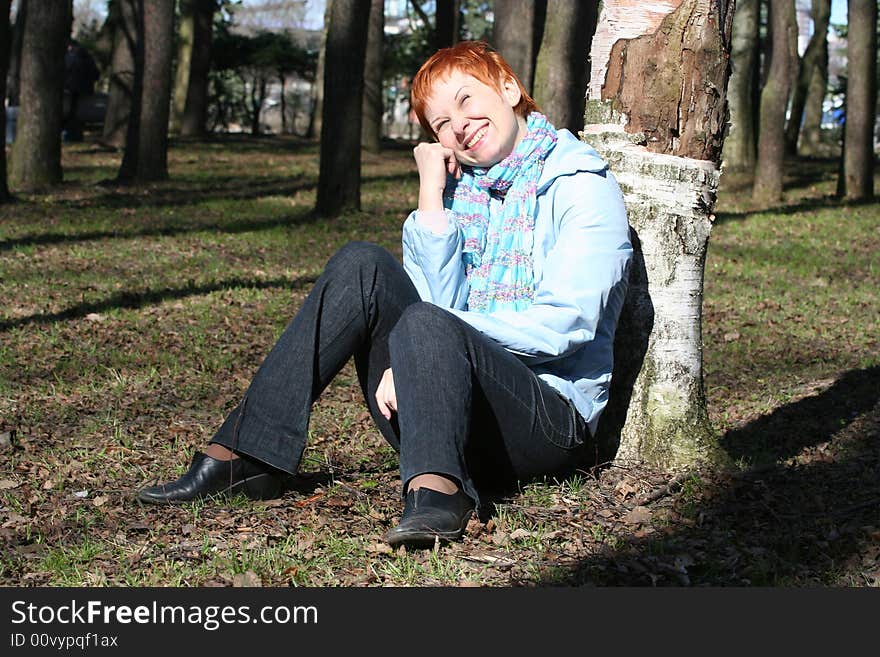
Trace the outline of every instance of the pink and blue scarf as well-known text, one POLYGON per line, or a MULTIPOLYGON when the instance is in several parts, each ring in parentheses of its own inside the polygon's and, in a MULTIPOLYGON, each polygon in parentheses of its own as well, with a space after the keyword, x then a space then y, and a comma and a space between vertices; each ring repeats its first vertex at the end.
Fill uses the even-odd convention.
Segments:
POLYGON ((532 112, 527 119, 527 133, 508 157, 489 168, 462 167, 462 176, 455 187, 450 208, 463 233, 463 260, 469 285, 468 310, 485 313, 501 310, 521 311, 531 304, 535 290, 532 254, 533 250, 537 187, 546 158, 557 142, 556 129, 543 114, 532 112), (490 199, 493 194, 503 197, 501 212, 491 216, 489 210, 490 199))

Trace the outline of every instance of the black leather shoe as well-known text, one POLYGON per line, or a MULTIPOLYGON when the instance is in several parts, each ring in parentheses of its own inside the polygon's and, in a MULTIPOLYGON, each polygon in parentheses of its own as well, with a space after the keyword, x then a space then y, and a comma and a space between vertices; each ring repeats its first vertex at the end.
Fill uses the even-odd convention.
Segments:
POLYGON ((239 458, 227 461, 219 460, 200 452, 193 457, 190 468, 185 474, 175 481, 148 487, 138 491, 137 498, 142 502, 156 504, 170 504, 181 503, 212 496, 243 495, 251 499, 261 500, 279 497, 282 491, 282 477, 268 466, 246 458, 239 458))
POLYGON ((450 495, 426 488, 420 488, 408 492, 405 499, 405 507, 400 523, 386 533, 385 540, 393 547, 404 545, 411 547, 432 547, 438 538, 442 541, 457 540, 462 536, 474 507, 472 500, 460 490, 450 495))

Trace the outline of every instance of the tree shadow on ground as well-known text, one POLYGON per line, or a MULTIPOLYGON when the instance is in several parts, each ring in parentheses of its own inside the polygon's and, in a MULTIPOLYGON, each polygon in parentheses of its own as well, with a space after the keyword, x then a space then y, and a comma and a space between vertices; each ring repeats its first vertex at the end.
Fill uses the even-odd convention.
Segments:
POLYGON ((275 288, 298 289, 314 283, 317 276, 302 276, 291 279, 258 280, 234 278, 197 285, 193 283, 185 286, 176 288, 168 287, 160 289, 143 291, 120 291, 100 301, 80 303, 54 313, 43 313, 8 319, 0 320, 0 332, 32 323, 46 324, 61 321, 82 318, 92 313, 98 313, 121 309, 137 309, 145 306, 192 296, 200 296, 219 291, 238 288, 271 289, 275 288))
POLYGON ((848 583, 852 585, 880 585, 880 366, 847 372, 821 394, 793 402, 724 435, 723 444, 735 458, 757 451, 765 462, 776 459, 774 463, 739 473, 701 473, 698 486, 686 485, 679 494, 664 498, 666 506, 649 507, 652 512, 672 511, 666 525, 655 520, 651 526, 634 526, 622 544, 607 544, 564 574, 550 573, 543 584, 584 585, 815 585, 848 583))
MULTIPOLYGON (((312 208, 305 209, 300 213, 266 220, 260 219, 200 222, 196 220, 171 219, 157 225, 139 226, 132 222, 121 222, 119 229, 65 233, 52 232, 27 234, 0 241, 0 251, 21 247, 83 242, 107 238, 162 237, 187 234, 209 230, 228 233, 238 233, 271 229, 282 226, 312 223, 322 219, 312 208)), ((164 188, 159 192, 145 195, 134 193, 113 193, 90 199, 74 201, 58 201, 59 205, 74 209, 100 208, 165 207, 192 205, 211 200, 232 200, 253 199, 272 196, 291 196, 298 192, 316 189, 316 183, 305 181, 290 185, 289 179, 277 179, 254 181, 246 179, 234 188, 223 185, 214 185, 207 191, 185 188, 164 188)), ((364 183, 397 181, 418 175, 413 173, 366 177, 362 179, 364 183)))
POLYGON ((806 202, 787 204, 783 204, 771 207, 765 207, 729 212, 718 212, 715 217, 714 224, 720 224, 764 214, 772 216, 789 215, 827 208, 856 207, 876 204, 877 200, 847 201, 831 194, 816 197, 806 202))

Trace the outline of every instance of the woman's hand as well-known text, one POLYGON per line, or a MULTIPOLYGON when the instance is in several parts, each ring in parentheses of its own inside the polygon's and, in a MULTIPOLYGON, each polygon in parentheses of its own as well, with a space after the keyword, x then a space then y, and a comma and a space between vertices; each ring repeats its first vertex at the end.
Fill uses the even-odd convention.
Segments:
POLYGON ((419 210, 424 211, 434 211, 443 209, 442 196, 446 183, 447 174, 460 178, 461 170, 458 162, 455 158, 452 150, 444 147, 438 143, 420 143, 414 149, 413 153, 420 177, 419 210))
POLYGON ((392 413, 397 411, 397 404, 392 371, 389 367, 384 372, 377 389, 375 396, 380 413, 390 421, 392 413))

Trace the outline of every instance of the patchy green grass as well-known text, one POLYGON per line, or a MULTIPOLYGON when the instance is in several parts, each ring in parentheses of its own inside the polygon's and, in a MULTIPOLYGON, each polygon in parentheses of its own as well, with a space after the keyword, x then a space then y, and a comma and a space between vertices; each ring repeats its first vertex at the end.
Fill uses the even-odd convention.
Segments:
POLYGON ((530 483, 471 523, 463 542, 415 552, 393 551, 380 539, 401 513, 396 454, 379 438, 362 403, 353 368, 348 365, 315 406, 308 447, 296 486, 279 500, 203 502, 166 509, 138 505, 133 492, 150 482, 178 476, 240 397, 254 372, 334 251, 352 238, 377 242, 400 256, 400 225, 416 201, 417 181, 407 145, 364 158, 362 210, 325 222, 312 216, 319 159, 315 145, 290 139, 221 138, 172 144, 169 181, 133 190, 112 185, 120 157, 87 143, 64 146, 65 182, 50 194, 24 196, 0 210, 0 431, 13 444, 0 452, 0 585, 186 586, 252 584, 283 586, 391 586, 623 584, 879 585, 880 483, 877 393, 880 388, 878 269, 880 210, 877 204, 839 205, 832 197, 834 162, 808 162, 792 169, 788 200, 776 209, 748 207, 740 180, 724 178, 706 266, 704 334, 705 380, 711 419, 742 472, 694 474, 647 502, 670 479, 667 474, 614 467, 565 480, 530 483))

